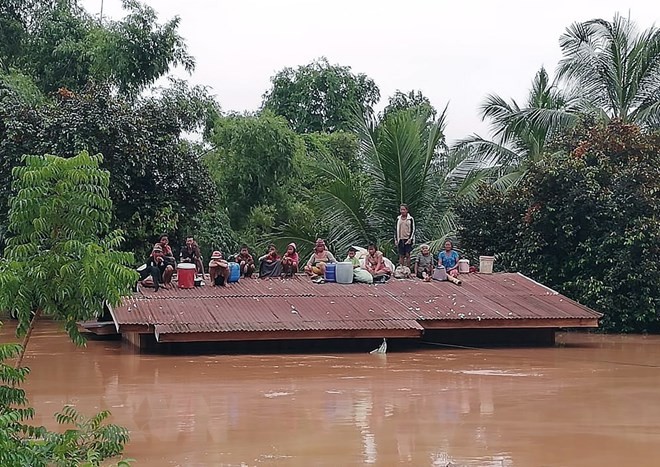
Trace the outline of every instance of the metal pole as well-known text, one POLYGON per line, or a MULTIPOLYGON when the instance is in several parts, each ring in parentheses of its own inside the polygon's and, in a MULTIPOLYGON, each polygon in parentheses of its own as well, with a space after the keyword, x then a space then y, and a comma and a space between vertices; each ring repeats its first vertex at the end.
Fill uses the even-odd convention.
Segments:
POLYGON ((104 0, 101 0, 101 5, 99 21, 100 25, 102 25, 103 16, 103 12, 104 0))

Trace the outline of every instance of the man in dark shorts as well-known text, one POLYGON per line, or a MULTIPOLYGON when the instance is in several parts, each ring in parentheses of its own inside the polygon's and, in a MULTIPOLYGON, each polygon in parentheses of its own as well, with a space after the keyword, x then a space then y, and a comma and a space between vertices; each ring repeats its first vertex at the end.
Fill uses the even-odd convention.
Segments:
POLYGON ((410 254, 412 250, 414 241, 415 226, 413 217, 409 214, 407 205, 401 203, 400 208, 400 214, 397 218, 395 229, 395 245, 398 251, 399 259, 399 265, 405 266, 410 268, 410 254))

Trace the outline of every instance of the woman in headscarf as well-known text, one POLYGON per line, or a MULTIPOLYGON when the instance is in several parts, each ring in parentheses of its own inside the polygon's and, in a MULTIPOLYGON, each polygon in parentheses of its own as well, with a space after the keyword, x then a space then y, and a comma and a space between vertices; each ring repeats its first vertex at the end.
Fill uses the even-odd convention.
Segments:
POLYGON ((331 263, 335 263, 336 261, 335 257, 327 249, 324 240, 320 238, 316 240, 315 248, 305 267, 305 272, 313 278, 314 280, 320 276, 324 276, 326 268, 326 264, 331 263))
POLYGON ((286 278, 292 276, 298 272, 299 255, 297 254, 296 244, 292 242, 287 247, 287 249, 281 261, 283 272, 286 278))

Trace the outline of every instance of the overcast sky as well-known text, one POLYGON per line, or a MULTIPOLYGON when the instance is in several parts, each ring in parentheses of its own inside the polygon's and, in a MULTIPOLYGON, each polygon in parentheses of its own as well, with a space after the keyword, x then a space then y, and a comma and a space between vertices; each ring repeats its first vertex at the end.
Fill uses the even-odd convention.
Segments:
MULTIPOLYGON (((351 66, 354 72, 365 73, 375 81, 381 92, 380 109, 395 91, 421 90, 439 110, 449 101, 447 133, 450 141, 476 132, 484 136, 489 131, 478 115, 479 104, 488 93, 524 100, 535 72, 543 65, 551 73, 560 58, 558 38, 570 23, 596 18, 611 20, 616 12, 631 16, 641 29, 660 23, 660 8, 654 0, 557 0, 550 2, 523 0, 494 1, 390 0, 232 0, 147 0, 163 21, 177 15, 181 18, 180 31, 197 63, 195 72, 187 78, 190 82, 209 86, 224 110, 254 110, 258 108, 271 76, 284 67, 305 64, 320 56, 326 56, 330 62, 351 66)), ((122 15, 121 0, 104 0, 104 15, 117 19, 122 15)), ((82 4, 92 13, 99 13, 102 0, 83 0, 82 4)), ((177 72, 177 76, 186 77, 185 73, 177 72)))

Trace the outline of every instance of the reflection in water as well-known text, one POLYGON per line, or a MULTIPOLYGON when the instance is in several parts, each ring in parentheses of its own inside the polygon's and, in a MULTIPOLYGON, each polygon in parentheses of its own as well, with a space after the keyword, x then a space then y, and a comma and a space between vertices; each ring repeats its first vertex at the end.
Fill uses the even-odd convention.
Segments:
MULTIPOLYGON (((261 355, 173 356, 141 355, 119 342, 90 342, 86 348, 76 349, 52 323, 43 323, 36 329, 26 362, 33 369, 25 389, 40 418, 35 422, 55 426, 50 415, 69 402, 87 414, 108 408, 113 414, 112 421, 130 428, 132 439, 126 454, 139 460, 139 466, 275 465, 280 466, 335 466, 370 465, 527 467, 532 466, 608 467, 656 465, 660 433, 660 369, 660 337, 565 335, 559 340, 572 345, 540 349, 512 349, 451 351, 435 348, 378 356, 366 354, 310 355, 261 355)), ((6 341, 13 331, 8 326, 0 329, 0 338, 6 341)))

